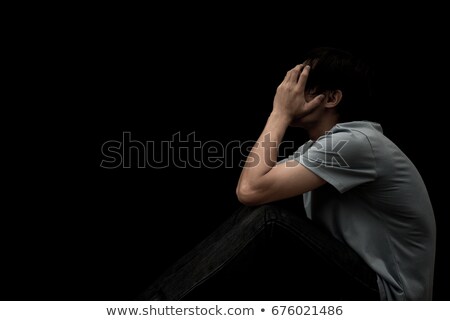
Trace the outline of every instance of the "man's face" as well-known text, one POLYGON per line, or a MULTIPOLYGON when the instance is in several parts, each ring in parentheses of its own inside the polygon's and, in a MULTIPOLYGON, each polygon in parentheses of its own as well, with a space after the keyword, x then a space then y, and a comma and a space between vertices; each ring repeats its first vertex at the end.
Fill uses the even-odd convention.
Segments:
MULTIPOLYGON (((324 108, 321 103, 320 105, 315 108, 312 112, 302 117, 303 118, 294 119, 290 124, 291 127, 301 127, 303 128, 308 127, 307 125, 316 121, 321 115, 324 108)), ((305 92, 305 97, 306 103, 310 101, 320 94, 320 93, 313 90, 309 90, 311 91, 305 92)))

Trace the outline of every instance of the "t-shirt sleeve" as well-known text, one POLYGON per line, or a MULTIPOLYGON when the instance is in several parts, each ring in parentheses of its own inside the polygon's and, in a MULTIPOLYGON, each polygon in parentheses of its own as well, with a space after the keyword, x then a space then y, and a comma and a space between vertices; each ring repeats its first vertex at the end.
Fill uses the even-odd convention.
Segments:
POLYGON ((310 148, 305 151, 295 153, 293 158, 317 175, 335 187, 339 192, 343 193, 359 185, 373 181, 376 177, 376 166, 375 159, 370 141, 363 133, 348 130, 335 133, 329 133, 323 136, 313 143, 310 148))

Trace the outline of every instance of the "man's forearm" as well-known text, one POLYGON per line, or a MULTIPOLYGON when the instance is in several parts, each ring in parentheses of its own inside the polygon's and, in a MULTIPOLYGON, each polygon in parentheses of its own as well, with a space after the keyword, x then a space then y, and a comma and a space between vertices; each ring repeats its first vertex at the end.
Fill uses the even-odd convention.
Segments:
POLYGON ((248 185, 256 185, 259 179, 269 172, 277 163, 278 150, 290 121, 289 117, 281 113, 272 112, 267 121, 265 128, 249 154, 239 180, 238 187, 242 187, 241 184, 248 185))

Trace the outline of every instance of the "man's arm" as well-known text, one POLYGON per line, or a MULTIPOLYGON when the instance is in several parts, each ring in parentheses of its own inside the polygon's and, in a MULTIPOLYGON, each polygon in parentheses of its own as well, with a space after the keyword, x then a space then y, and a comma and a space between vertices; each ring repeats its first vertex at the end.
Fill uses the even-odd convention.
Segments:
POLYGON ((274 99, 273 110, 262 133, 249 154, 239 180, 236 192, 240 202, 247 205, 258 205, 302 194, 325 184, 324 180, 294 160, 277 165, 278 149, 287 128, 292 121, 307 114, 319 106, 324 98, 321 94, 307 103, 303 94, 310 67, 299 65, 287 73, 285 78, 278 88, 274 99))

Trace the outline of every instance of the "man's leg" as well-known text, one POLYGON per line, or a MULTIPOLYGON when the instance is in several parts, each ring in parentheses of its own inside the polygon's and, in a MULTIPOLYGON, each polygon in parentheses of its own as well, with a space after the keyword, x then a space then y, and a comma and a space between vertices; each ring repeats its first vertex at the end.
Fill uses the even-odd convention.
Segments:
MULTIPOLYGON (((292 278, 299 280, 326 280, 329 276, 331 281, 344 276, 362 285, 363 289, 373 289, 376 295, 376 276, 352 249, 318 228, 310 221, 301 217, 301 214, 272 205, 265 205, 256 208, 244 207, 237 211, 213 233, 171 267, 150 287, 139 296, 137 300, 166 300, 199 299, 204 293, 209 293, 208 298, 215 300, 209 284, 217 285, 222 288, 228 284, 222 280, 231 280, 230 277, 242 275, 246 268, 264 271, 264 277, 261 282, 275 283, 284 267, 278 270, 277 261, 291 268, 290 257, 300 260, 299 271, 288 269, 292 275, 283 275, 283 283, 292 278), (259 253, 258 266, 252 265, 255 253, 259 253), (317 267, 322 268, 323 272, 317 274, 317 267)), ((227 298, 222 294, 214 297, 221 299, 227 298)), ((297 290, 308 292, 303 286, 297 290)), ((233 299, 233 293, 229 293, 229 299, 233 299)), ((325 284, 317 283, 320 288, 325 284)), ((235 297, 239 296, 239 292, 235 292, 235 297)), ((216 287, 215 291, 221 291, 216 287)))

